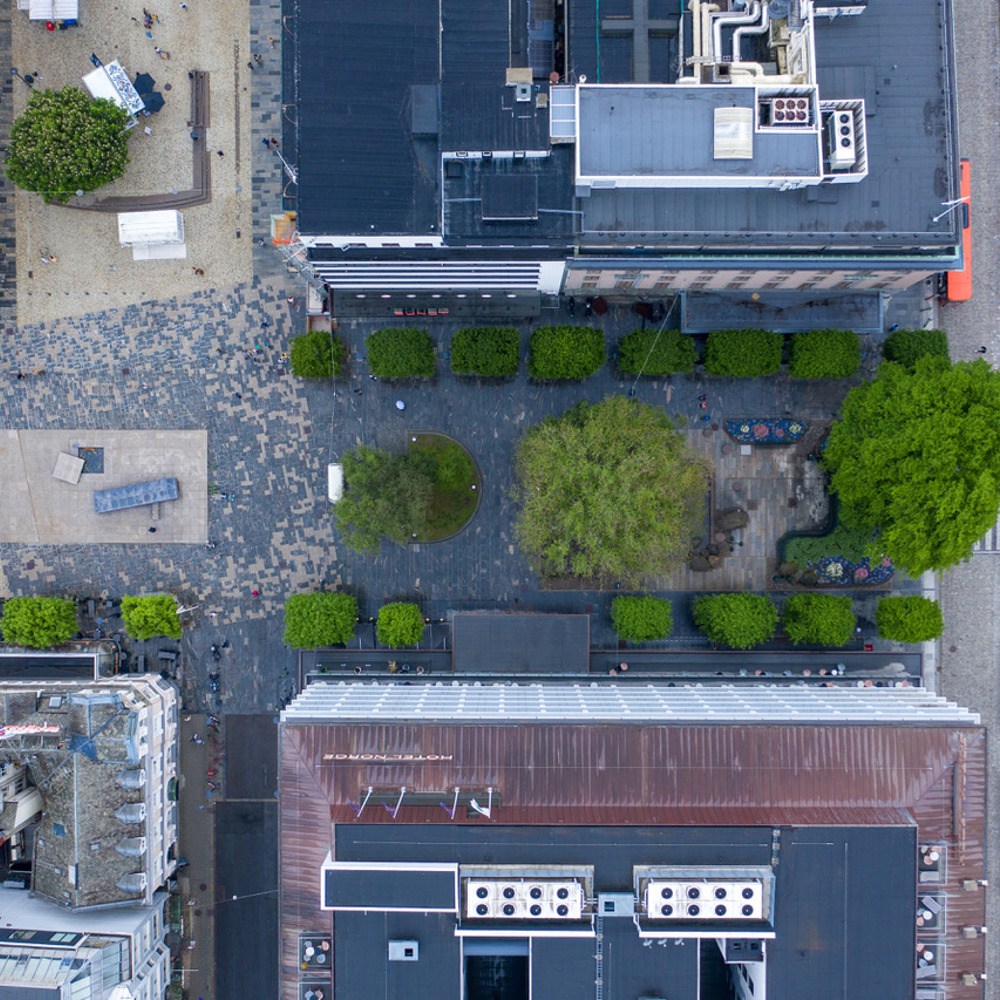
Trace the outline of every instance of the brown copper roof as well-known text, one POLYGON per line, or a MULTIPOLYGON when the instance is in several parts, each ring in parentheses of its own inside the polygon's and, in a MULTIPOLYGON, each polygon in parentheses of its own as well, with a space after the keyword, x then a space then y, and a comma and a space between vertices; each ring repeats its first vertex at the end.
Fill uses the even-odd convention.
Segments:
MULTIPOLYGON (((982 997, 982 987, 961 987, 960 972, 983 970, 983 939, 962 939, 960 926, 985 923, 985 893, 961 891, 961 880, 984 877, 985 733, 980 727, 893 725, 522 725, 284 725, 281 729, 281 807, 282 961, 286 997, 297 996, 296 942, 299 935, 329 927, 330 918, 319 911, 319 868, 333 844, 333 823, 394 823, 386 808, 369 806, 359 820, 353 808, 370 785, 378 792, 445 792, 457 786, 477 793, 491 786, 501 798, 492 821, 506 824, 783 826, 918 824, 921 842, 946 846, 948 998, 982 997)), ((409 823, 453 823, 439 805, 406 805, 406 799, 395 821, 409 823)), ((468 819, 461 808, 454 822, 490 823, 483 818, 468 819)))

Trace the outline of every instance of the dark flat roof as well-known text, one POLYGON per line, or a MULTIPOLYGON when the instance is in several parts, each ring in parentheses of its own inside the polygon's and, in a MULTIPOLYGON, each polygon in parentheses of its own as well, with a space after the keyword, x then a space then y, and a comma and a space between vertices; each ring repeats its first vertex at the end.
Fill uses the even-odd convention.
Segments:
POLYGON ((522 614, 459 612, 454 615, 452 626, 453 640, 453 665, 456 673, 502 673, 553 674, 579 670, 589 661, 589 616, 582 614, 522 614))
MULTIPOLYGON (((339 861, 430 861, 477 865, 593 865, 595 891, 633 891, 633 865, 772 866, 775 877, 773 923, 775 938, 767 942, 767 984, 770 995, 836 1000, 876 996, 885 1000, 911 1000, 914 995, 917 831, 915 827, 781 829, 776 850, 772 827, 491 827, 489 838, 466 826, 392 826, 361 824, 336 828, 336 855, 339 861)), ((407 996, 458 1000, 459 958, 452 944, 454 919, 424 920, 421 925, 373 913, 366 919, 335 913, 335 996, 342 999, 374 995, 399 996, 393 989, 401 974, 409 977, 407 996), (420 945, 419 969, 398 971, 385 961, 387 944, 409 927, 420 945)), ((605 992, 612 997, 667 996, 690 1000, 698 996, 699 960, 697 942, 644 945, 631 919, 603 920, 603 975, 605 992)), ((595 942, 589 939, 532 944, 533 995, 555 1000, 581 997, 580 984, 593 983, 595 942)))
MULTIPOLYGON (((951 0, 882 0, 857 17, 815 18, 817 80, 821 99, 865 99, 869 175, 862 182, 791 191, 752 189, 597 190, 578 200, 573 192, 573 144, 551 146, 548 139, 547 75, 536 70, 529 100, 520 103, 505 82, 506 67, 526 64, 516 36, 531 20, 531 3, 498 4, 488 0, 374 0, 345 9, 315 2, 296 7, 298 226, 305 234, 439 236, 443 228, 447 246, 475 245, 483 255, 493 247, 561 248, 577 242, 584 248, 649 246, 679 255, 709 246, 729 251, 753 244, 829 254, 833 241, 847 253, 946 252, 956 244, 956 212, 932 225, 931 218, 957 189, 956 138, 952 122, 951 0), (538 218, 483 218, 483 186, 493 176, 533 177, 538 218), (477 159, 479 152, 538 152, 539 158, 477 159), (467 154, 456 175, 442 169, 442 153, 467 154)), ((598 33, 594 4, 570 0, 567 79, 629 84, 634 70, 630 37, 598 33)), ((650 37, 652 82, 668 82, 677 64, 677 36, 650 37)), ((677 18, 682 0, 650 3, 650 18, 677 18)), ((630 16, 631 4, 623 1, 600 5, 601 19, 630 16)), ((621 144, 607 142, 596 148, 617 152, 621 144)), ((627 134, 642 137, 639 121, 627 134)))

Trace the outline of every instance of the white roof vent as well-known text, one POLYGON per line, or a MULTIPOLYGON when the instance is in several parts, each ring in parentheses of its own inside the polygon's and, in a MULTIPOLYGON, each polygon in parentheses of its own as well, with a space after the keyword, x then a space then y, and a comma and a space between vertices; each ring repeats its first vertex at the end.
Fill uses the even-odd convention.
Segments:
POLYGON ((715 159, 753 159, 753 112, 752 108, 736 107, 714 108, 714 150, 713 155, 715 159))
POLYGON ((388 944, 388 961, 411 962, 415 962, 419 960, 419 945, 417 941, 413 940, 390 940, 388 944))
POLYGON ((724 880, 681 881, 652 879, 646 884, 645 907, 647 919, 675 921, 739 921, 763 919, 763 898, 761 882, 746 880, 724 880))

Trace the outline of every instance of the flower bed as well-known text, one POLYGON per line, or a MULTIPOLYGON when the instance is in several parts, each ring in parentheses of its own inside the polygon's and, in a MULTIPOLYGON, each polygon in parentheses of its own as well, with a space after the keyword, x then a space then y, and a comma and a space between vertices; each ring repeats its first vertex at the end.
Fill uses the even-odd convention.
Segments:
POLYGON ((853 562, 841 556, 828 556, 808 565, 817 574, 819 585, 848 586, 867 586, 885 583, 892 577, 894 570, 893 563, 885 556, 872 567, 870 558, 864 557, 857 562, 853 562))
POLYGON ((725 430, 735 440, 741 443, 756 444, 788 444, 796 441, 807 431, 807 426, 804 422, 791 419, 745 418, 743 419, 729 419, 725 421, 725 430))

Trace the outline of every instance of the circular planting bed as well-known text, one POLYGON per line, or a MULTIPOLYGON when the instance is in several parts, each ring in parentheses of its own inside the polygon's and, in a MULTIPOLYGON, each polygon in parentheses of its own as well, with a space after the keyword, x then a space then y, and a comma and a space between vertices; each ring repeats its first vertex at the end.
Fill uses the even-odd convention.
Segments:
POLYGON ((446 540, 464 529, 478 509, 481 487, 478 467, 469 452, 456 441, 444 434, 429 432, 410 435, 408 441, 410 454, 421 453, 433 462, 433 488, 424 523, 417 531, 413 542, 432 542, 446 540))

